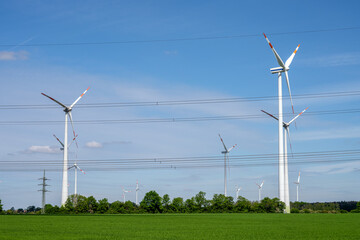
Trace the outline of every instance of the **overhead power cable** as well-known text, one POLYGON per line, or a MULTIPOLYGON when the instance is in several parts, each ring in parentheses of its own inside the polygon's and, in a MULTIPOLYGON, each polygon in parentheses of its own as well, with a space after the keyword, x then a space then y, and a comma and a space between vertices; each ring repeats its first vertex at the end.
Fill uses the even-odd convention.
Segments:
MULTIPOLYGON (((98 45, 104 45, 127 44, 153 43, 172 42, 193 41, 214 40, 229 39, 244 38, 248 38, 259 37, 263 34, 259 33, 257 34, 245 34, 221 36, 203 37, 174 38, 162 39, 138 40, 133 40, 111 41, 86 42, 61 42, 49 43, 51 42, 45 43, 32 43, 22 44, 21 47, 43 47, 66 46, 75 46, 98 45)), ((315 33, 328 32, 343 31, 356 30, 360 29, 360 26, 354 26, 352 27, 334 28, 297 31, 279 32, 267 33, 267 35, 283 35, 302 34, 315 33)), ((0 44, 0 47, 12 47, 19 46, 19 44, 0 44)))
MULTIPOLYGON (((149 118, 127 119, 116 119, 84 120, 74 120, 73 123, 80 124, 88 125, 99 124, 103 125, 112 124, 132 124, 155 123, 164 123, 187 122, 192 122, 215 121, 238 120, 258 119, 265 118, 269 118, 265 115, 260 113, 258 114, 230 115, 231 116, 219 116, 185 117, 179 117, 157 118, 149 118)), ((28 121, 0 121, 0 125, 58 125, 63 124, 63 121, 55 120, 30 120, 28 121)), ((334 115, 337 114, 350 114, 359 113, 360 109, 339 109, 337 110, 315 111, 308 111, 302 116, 334 115)), ((291 112, 282 114, 285 117, 289 117, 293 116, 291 112)))
MULTIPOLYGON (((277 101, 279 96, 256 96, 254 97, 245 97, 223 98, 196 99, 178 100, 151 101, 141 102, 117 102, 99 103, 77 104, 76 108, 93 108, 126 107, 136 107, 157 106, 180 105, 203 104, 217 104, 226 103, 243 102, 266 101, 277 101)), ((343 91, 339 92, 332 92, 313 94, 304 94, 292 95, 293 99, 305 99, 328 98, 343 97, 356 96, 360 96, 360 91, 343 91)), ((58 108, 58 105, 52 104, 11 104, 4 104, 0 106, 0 110, 5 110, 28 109, 32 110, 35 109, 45 109, 58 108)), ((289 99, 289 96, 283 96, 283 99, 289 99)))
MULTIPOLYGON (((160 158, 106 159, 86 159, 76 160, 88 171, 103 171, 126 170, 158 169, 202 168, 223 167, 223 156, 195 156, 193 157, 180 157, 160 158)), ((304 152, 294 153, 293 157, 289 157, 289 164, 313 164, 360 161, 360 149, 356 149, 354 150, 338 150, 332 151, 304 152)), ((52 171, 62 171, 62 162, 55 160, 23 160, 19 161, 0 161, 0 171, 37 171, 37 169, 45 169, 52 171)), ((230 158, 231 168, 236 167, 245 167, 268 166, 278 164, 278 154, 255 154, 253 155, 235 155, 230 158)))

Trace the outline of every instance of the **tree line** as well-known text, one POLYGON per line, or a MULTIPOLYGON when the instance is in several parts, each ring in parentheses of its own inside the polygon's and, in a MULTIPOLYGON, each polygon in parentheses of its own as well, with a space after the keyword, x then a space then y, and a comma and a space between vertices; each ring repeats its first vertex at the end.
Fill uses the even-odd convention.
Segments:
MULTIPOLYGON (((220 194, 215 194, 212 199, 206 199, 206 193, 201 191, 193 197, 185 200, 179 196, 171 200, 169 195, 165 194, 162 198, 156 191, 148 191, 139 205, 129 201, 124 202, 118 201, 110 203, 107 198, 97 200, 92 196, 87 197, 80 195, 70 195, 64 205, 59 207, 58 205, 45 204, 45 214, 131 214, 154 213, 282 213, 286 205, 277 198, 270 199, 266 197, 260 201, 251 201, 241 196, 234 201, 233 197, 220 194)), ((291 203, 291 213, 326 213, 355 212, 360 212, 360 202, 351 201, 353 202, 312 203, 300 202, 291 203)), ((0 212, 4 214, 41 214, 41 209, 34 206, 30 206, 26 209, 21 209, 15 210, 14 208, 4 211, 2 210, 1 199, 0 201, 0 212)))

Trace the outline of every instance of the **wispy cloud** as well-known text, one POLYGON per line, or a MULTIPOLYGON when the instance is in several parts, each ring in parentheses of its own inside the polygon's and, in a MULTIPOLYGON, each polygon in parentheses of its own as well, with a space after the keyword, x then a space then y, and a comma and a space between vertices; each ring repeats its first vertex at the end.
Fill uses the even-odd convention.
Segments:
POLYGON ((89 141, 91 142, 87 142, 85 145, 86 147, 91 148, 102 148, 103 146, 103 144, 99 142, 93 141, 89 141))
POLYGON ((330 139, 334 139, 355 138, 360 138, 360 127, 352 127, 350 128, 345 128, 327 129, 315 131, 314 130, 305 132, 298 133, 296 139, 300 141, 317 140, 330 139))
POLYGON ((21 153, 25 154, 38 153, 55 154, 60 153, 61 151, 58 147, 48 146, 32 146, 27 149, 21 152, 21 153))
POLYGON ((314 65, 324 67, 334 67, 352 65, 359 65, 360 63, 360 53, 356 52, 352 53, 344 53, 331 55, 323 56, 306 60, 306 64, 309 65, 314 65))
POLYGON ((167 50, 163 52, 165 53, 163 54, 168 55, 177 55, 178 54, 177 50, 167 50))
POLYGON ((24 60, 28 59, 29 53, 26 51, 1 51, 0 54, 0 61, 9 61, 20 60, 24 60))
POLYGON ((313 173, 334 174, 339 174, 352 172, 357 171, 359 170, 360 164, 359 162, 349 162, 345 163, 336 164, 328 165, 323 165, 315 167, 307 168, 302 171, 306 172, 313 173))

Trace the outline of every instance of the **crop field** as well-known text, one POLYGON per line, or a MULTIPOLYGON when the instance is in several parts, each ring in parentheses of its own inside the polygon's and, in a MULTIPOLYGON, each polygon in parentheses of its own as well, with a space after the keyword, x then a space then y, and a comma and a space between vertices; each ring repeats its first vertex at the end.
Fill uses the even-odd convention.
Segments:
POLYGON ((277 214, 164 214, 160 215, 66 215, 61 216, 21 215, 0 215, 0 239, 169 239, 173 240, 178 239, 360 239, 360 214, 293 214, 289 215, 277 214))

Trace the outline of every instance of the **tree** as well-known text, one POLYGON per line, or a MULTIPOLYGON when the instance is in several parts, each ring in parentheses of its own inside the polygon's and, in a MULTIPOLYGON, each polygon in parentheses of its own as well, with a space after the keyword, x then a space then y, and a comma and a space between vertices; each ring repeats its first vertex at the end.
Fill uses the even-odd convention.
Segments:
POLYGON ((285 203, 281 202, 278 198, 275 198, 271 199, 267 197, 263 198, 265 199, 262 199, 259 205, 259 208, 262 209, 263 212, 272 213, 279 212, 283 212, 283 211, 285 208, 285 203))
POLYGON ((93 213, 97 211, 98 204, 96 200, 93 196, 91 196, 87 198, 88 207, 88 211, 91 213, 93 213))
POLYGON ((170 207, 172 211, 172 212, 176 212, 179 213, 184 212, 184 205, 183 198, 179 197, 175 198, 174 198, 170 206, 170 207))
POLYGON ((146 211, 150 213, 157 213, 161 212, 161 206, 162 200, 158 193, 155 191, 151 191, 147 193, 146 193, 143 199, 140 204, 141 209, 142 208, 146 211))
POLYGON ((111 203, 109 208, 108 213, 115 214, 120 213, 124 213, 125 211, 124 207, 124 203, 119 201, 114 201, 116 202, 111 203))
POLYGON ((28 206, 27 208, 27 212, 35 212, 36 207, 34 206, 28 206))
POLYGON ((107 198, 105 198, 103 199, 98 201, 99 203, 97 208, 97 212, 102 213, 104 213, 108 211, 109 209, 109 203, 107 198))
POLYGON ((170 203, 170 198, 168 194, 165 194, 162 199, 162 208, 163 212, 167 212, 169 211, 169 207, 171 202, 170 203))
POLYGON ((227 197, 223 194, 215 194, 211 202, 212 203, 211 207, 211 211, 213 212, 217 212, 221 213, 226 212, 232 212, 234 205, 233 201, 233 197, 229 196, 227 197))
POLYGON ((234 210, 237 212, 250 212, 251 210, 251 202, 245 198, 241 196, 239 196, 237 202, 235 203, 234 210))
POLYGON ((76 201, 75 210, 76 213, 87 213, 89 209, 88 200, 85 196, 80 195, 76 194, 78 195, 74 196, 74 200, 76 201))
POLYGON ((1 203, 1 198, 0 201, 0 212, 4 211, 3 210, 3 207, 2 209, 3 205, 1 203))
POLYGON ((204 192, 200 191, 197 195, 196 193, 195 200, 194 198, 195 202, 195 203, 200 212, 205 211, 206 211, 207 208, 210 204, 208 200, 207 200, 205 196, 207 194, 204 192))
POLYGON ((196 204, 195 202, 195 198, 193 196, 191 199, 187 199, 185 202, 185 212, 190 213, 198 212, 199 210, 199 209, 196 204))

